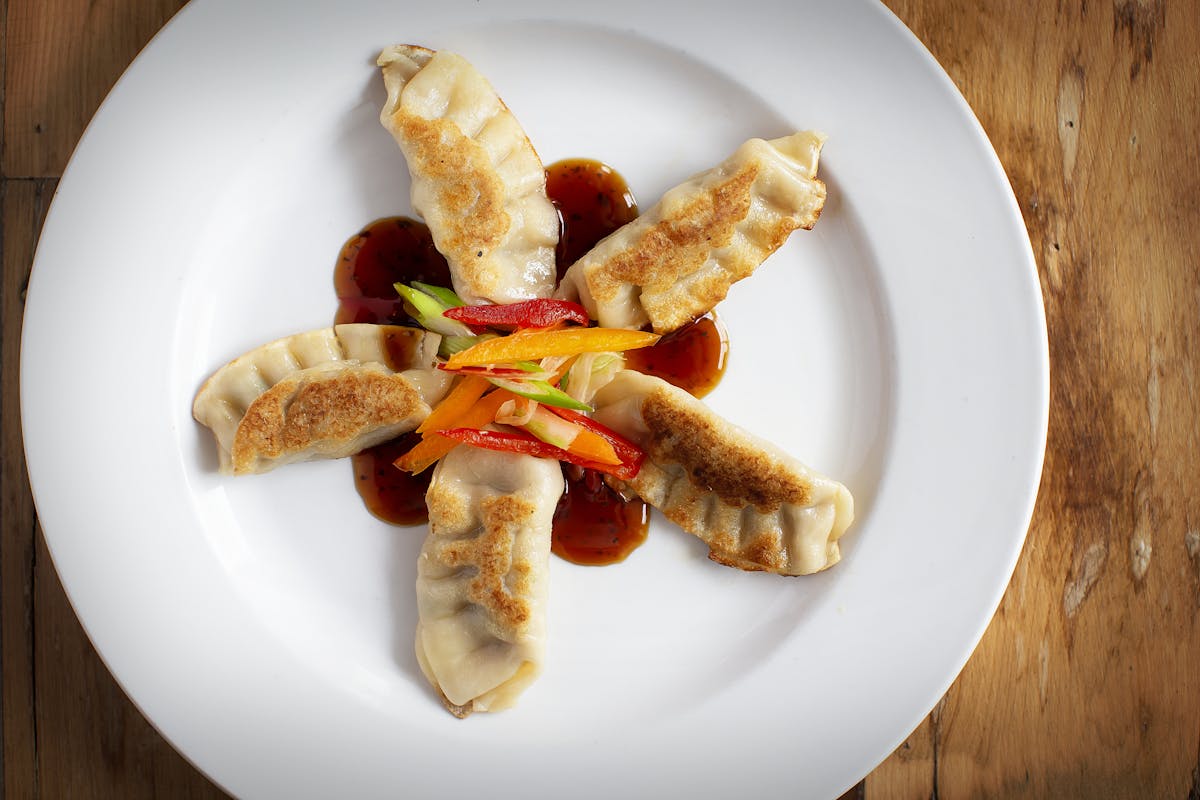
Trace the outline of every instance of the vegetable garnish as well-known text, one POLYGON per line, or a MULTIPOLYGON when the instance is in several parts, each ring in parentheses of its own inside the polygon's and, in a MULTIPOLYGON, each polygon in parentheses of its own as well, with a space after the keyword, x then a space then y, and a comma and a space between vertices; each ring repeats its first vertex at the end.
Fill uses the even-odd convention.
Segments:
POLYGON ((464 443, 487 449, 531 455, 536 457, 553 458, 616 476, 625 480, 631 479, 637 472, 630 472, 626 465, 609 465, 587 459, 523 433, 515 433, 467 428, 453 428, 439 431, 438 435, 456 443, 464 443))
POLYGON ((640 447, 609 428, 584 415, 569 409, 552 407, 549 410, 563 419, 574 423, 594 435, 606 441, 613 449, 618 459, 632 470, 627 478, 619 474, 617 476, 627 480, 636 475, 640 468, 645 455, 640 447))
POLYGON ((612 465, 619 465, 622 460, 608 440, 584 426, 553 413, 540 405, 536 405, 529 415, 529 419, 513 423, 543 441, 571 452, 586 459, 612 465))
POLYGON ((454 354, 447 363, 451 369, 463 366, 493 364, 555 356, 565 356, 591 352, 616 352, 647 347, 658 341, 659 335, 648 332, 619 329, 593 328, 569 328, 549 331, 529 331, 482 341, 467 349, 454 354))
POLYGON ((545 405, 581 411, 592 411, 592 407, 577 400, 544 380, 514 380, 497 377, 489 377, 488 380, 501 389, 505 389, 515 395, 529 399, 545 405))
POLYGON ((420 433, 446 427, 456 423, 492 386, 484 377, 467 376, 453 388, 449 394, 436 406, 416 430, 420 433))
POLYGON ((442 334, 439 369, 459 375, 458 382, 418 428, 423 440, 393 463, 396 467, 416 474, 426 469, 460 443, 553 458, 630 480, 638 473, 645 455, 633 444, 581 413, 593 410, 586 400, 622 363, 621 351, 652 345, 660 337, 649 332, 568 326, 568 322, 585 326, 591 322, 581 306, 566 301, 534 300, 496 306, 468 306, 449 289, 414 282, 411 286, 394 285, 410 312, 424 328, 442 334), (582 370, 569 393, 563 390, 575 364, 582 370), (510 426, 520 432, 485 429, 494 424, 510 426), (483 329, 514 329, 502 336, 483 329))
MULTIPOLYGON (((435 463, 455 446, 457 442, 437 436, 432 428, 427 428, 421 442, 394 462, 398 468, 417 474, 435 463)), ((513 395, 503 390, 494 390, 481 398, 463 412, 452 419, 447 415, 448 426, 480 428, 492 422, 499 408, 504 402, 514 399, 513 395)))
MULTIPOLYGON (((422 290, 395 282, 394 287, 405 302, 405 310, 413 316, 422 327, 446 337, 473 336, 475 332, 465 324, 444 317, 443 312, 450 307, 439 298, 422 290)), ((415 284, 423 287, 423 284, 415 284)))
POLYGON ((547 328, 561 323, 572 322, 585 327, 591 323, 585 309, 577 303, 553 299, 533 299, 510 304, 453 307, 444 312, 445 317, 468 325, 506 329, 525 328, 547 328))

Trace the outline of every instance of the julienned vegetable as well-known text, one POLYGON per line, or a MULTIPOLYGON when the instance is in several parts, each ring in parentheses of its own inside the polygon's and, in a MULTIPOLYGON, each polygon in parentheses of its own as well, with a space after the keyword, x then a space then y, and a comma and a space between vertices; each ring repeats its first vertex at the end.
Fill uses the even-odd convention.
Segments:
POLYGON ((577 303, 554 299, 534 299, 510 304, 465 306, 446 309, 444 317, 469 325, 507 329, 536 328, 546 328, 569 322, 584 326, 590 325, 590 320, 585 309, 577 303))
POLYGON ((632 466, 632 474, 636 475, 644 458, 644 452, 635 444, 614 431, 584 415, 569 409, 561 408, 549 408, 554 414, 579 426, 589 433, 605 440, 613 449, 616 456, 621 462, 632 466))
POLYGON ((548 410, 540 404, 535 404, 527 420, 513 423, 543 441, 590 460, 611 465, 618 465, 623 461, 609 440, 586 427, 548 410))
POLYGON ((488 377, 491 383, 516 395, 550 406, 581 411, 591 411, 592 407, 577 400, 544 380, 515 380, 498 377, 488 377))
POLYGON ((592 411, 582 397, 591 394, 592 373, 603 374, 620 367, 620 351, 652 345, 659 337, 645 332, 596 328, 563 328, 564 323, 589 324, 586 312, 577 304, 554 300, 537 300, 497 306, 467 306, 449 289, 414 282, 411 287, 396 283, 396 291, 405 298, 407 308, 424 327, 443 334, 441 369, 459 374, 460 380, 417 429, 423 440, 393 463, 399 468, 416 474, 426 469, 460 443, 554 458, 631 480, 637 474, 645 456, 638 447, 579 412, 592 411), (580 375, 570 395, 560 385, 578 360, 587 375, 580 375), (515 331, 506 335, 474 330, 513 327, 515 331), (508 426, 516 431, 484 429, 495 423, 508 426))
MULTIPOLYGON (((435 428, 426 428, 421 442, 394 462, 396 467, 415 474, 420 473, 435 463, 456 445, 455 441, 435 436, 435 428)), ((461 413, 455 416, 446 415, 446 426, 481 428, 493 421, 498 409, 504 402, 514 399, 513 395, 504 390, 493 390, 468 407, 461 413)))
POLYGON ((438 435, 453 441, 487 449, 511 452, 547 458, 553 458, 613 475, 624 480, 630 480, 636 475, 637 469, 625 464, 612 465, 604 464, 581 457, 571 452, 542 441, 527 434, 464 428, 454 428, 438 431, 438 435))
POLYGON ((641 331, 599 328, 572 328, 555 330, 522 330, 510 335, 485 340, 452 355, 446 365, 451 368, 496 364, 554 356, 567 356, 590 352, 617 352, 651 346, 660 338, 657 334, 641 331))
POLYGON ((462 323, 444 317, 443 313, 448 306, 440 299, 425 291, 396 283, 394 287, 399 295, 405 300, 405 308, 422 326, 429 330, 447 337, 468 337, 474 334, 471 328, 462 323))

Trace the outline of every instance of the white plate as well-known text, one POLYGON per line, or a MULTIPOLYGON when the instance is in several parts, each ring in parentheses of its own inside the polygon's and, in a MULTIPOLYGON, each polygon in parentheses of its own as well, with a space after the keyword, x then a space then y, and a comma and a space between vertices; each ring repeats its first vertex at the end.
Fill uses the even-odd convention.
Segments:
POLYGON ((1023 542, 1040 473, 1048 406, 1047 343, 1038 283, 1025 231, 1004 174, 970 110, 925 50, 885 9, 868 2, 744 2, 679 11, 673 4, 360 0, 333 5, 195 0, 145 49, 100 110, 75 153, 46 223, 28 296, 22 357, 22 400, 29 468, 41 521, 68 595, 108 666, 146 715, 189 758, 231 792, 245 797, 546 796, 833 796, 861 778, 910 732, 957 675, 993 614, 1023 542), (554 560, 548 670, 512 712, 460 721, 445 713, 420 675, 412 652, 414 559, 423 531, 385 527, 362 510, 346 463, 308 464, 237 481, 217 476, 211 440, 189 416, 193 391, 220 364, 270 338, 329 324, 336 306, 330 277, 339 245, 370 219, 409 211, 407 168, 376 116, 384 95, 372 59, 381 47, 400 40, 460 51, 479 66, 514 110, 547 163, 577 154, 605 160, 625 175, 645 208, 667 187, 725 158, 742 139, 816 126, 830 135, 821 166, 831 198, 815 231, 798 234, 721 307, 732 336, 731 366, 711 405, 851 486, 859 509, 840 566, 807 580, 741 573, 707 562, 702 543, 665 524, 624 565, 594 570, 554 560))

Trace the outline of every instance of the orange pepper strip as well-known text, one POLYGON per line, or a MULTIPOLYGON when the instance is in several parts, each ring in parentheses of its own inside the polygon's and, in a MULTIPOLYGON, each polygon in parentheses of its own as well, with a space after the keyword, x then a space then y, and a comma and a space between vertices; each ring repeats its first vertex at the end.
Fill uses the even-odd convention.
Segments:
POLYGON ((581 429, 569 446, 567 450, 586 459, 600 463, 611 465, 618 465, 622 463, 611 443, 592 431, 585 429, 581 429))
POLYGON ((453 390, 436 406, 417 429, 418 433, 452 427, 455 420, 477 402, 492 385, 486 378, 478 376, 467 376, 455 386, 453 390))
POLYGON ((549 356, 567 356, 590 352, 614 352, 646 347, 658 341, 659 335, 648 332, 601 328, 566 328, 558 330, 528 330, 512 335, 488 339, 455 354, 448 360, 448 367, 476 366, 542 358, 549 356))
MULTIPOLYGON (((394 466, 417 475, 437 461, 457 445, 457 441, 436 435, 434 430, 428 430, 420 443, 396 460, 394 466)), ((497 410, 506 401, 517 397, 505 390, 498 389, 489 394, 485 395, 468 408, 457 418, 447 420, 448 424, 443 428, 456 427, 481 428, 494 420, 497 410)))
POLYGON ((573 365, 579 356, 573 356, 566 360, 546 381, 554 386, 558 386, 560 382, 573 365))

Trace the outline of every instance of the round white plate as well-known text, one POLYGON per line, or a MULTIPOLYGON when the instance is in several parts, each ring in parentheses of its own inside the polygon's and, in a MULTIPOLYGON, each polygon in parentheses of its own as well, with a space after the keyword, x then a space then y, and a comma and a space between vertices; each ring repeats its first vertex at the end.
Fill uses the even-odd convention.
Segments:
POLYGON ((1048 405, 1047 342, 1038 282, 1024 227, 1001 167, 969 109, 926 51, 884 8, 868 2, 758 2, 680 7, 672 4, 362 0, 333 4, 194 0, 139 56, 95 117, 70 164, 46 223, 28 295, 22 357, 22 407, 32 487, 53 558, 81 620, 114 675, 156 727, 215 781, 244 798, 468 796, 581 797, 832 797, 862 777, 914 728, 958 674, 993 614, 1022 545, 1040 474, 1048 405), (602 159, 624 174, 645 209, 667 188, 724 159, 743 139, 817 127, 830 135, 820 168, 830 199, 815 231, 798 233, 720 307, 732 337, 731 367, 710 405, 851 487, 859 509, 839 566, 803 580, 743 573, 709 563, 701 542, 664 523, 626 563, 598 570, 552 561, 551 648, 544 675, 513 711, 458 720, 443 711, 412 656, 415 560, 424 530, 388 528, 362 509, 346 462, 296 465, 265 476, 231 479, 216 475, 212 440, 190 417, 191 397, 207 375, 232 357, 279 336, 330 324, 335 308, 331 273, 340 244, 372 218, 410 211, 406 164, 376 117, 384 95, 373 56, 396 41, 462 52, 497 86, 547 163, 573 155, 602 159))

